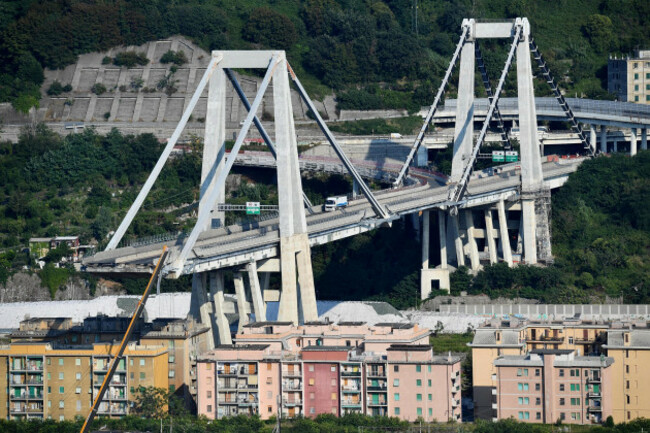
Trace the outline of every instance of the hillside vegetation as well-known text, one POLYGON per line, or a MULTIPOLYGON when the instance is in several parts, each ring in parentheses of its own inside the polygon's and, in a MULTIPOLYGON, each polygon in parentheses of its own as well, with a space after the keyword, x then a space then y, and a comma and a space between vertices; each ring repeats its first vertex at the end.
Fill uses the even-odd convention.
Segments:
MULTIPOLYGON (((206 50, 271 48, 287 50, 289 59, 315 98, 335 89, 340 96, 339 108, 407 108, 412 111, 430 103, 458 39, 460 22, 463 18, 500 19, 525 16, 530 19, 535 38, 556 74, 564 78, 563 87, 571 94, 605 98, 606 63, 608 52, 630 53, 634 47, 650 46, 650 3, 645 0, 450 0, 418 2, 418 19, 415 23, 412 0, 276 0, 267 4, 254 1, 153 0, 149 1, 117 0, 108 2, 49 0, 6 0, 0 6, 0 102, 9 101, 19 110, 26 111, 38 103, 44 68, 61 68, 76 61, 79 54, 120 46, 135 45, 177 34, 188 36, 206 50)), ((507 48, 502 42, 485 41, 486 62, 492 78, 498 77, 507 48)), ((508 80, 505 93, 514 90, 514 80, 508 80)), ((548 91, 540 80, 538 92, 548 91)))

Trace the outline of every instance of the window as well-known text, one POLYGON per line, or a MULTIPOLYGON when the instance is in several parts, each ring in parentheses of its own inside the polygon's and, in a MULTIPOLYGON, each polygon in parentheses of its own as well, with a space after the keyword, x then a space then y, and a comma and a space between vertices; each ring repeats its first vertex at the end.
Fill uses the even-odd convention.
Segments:
POLYGON ((519 397, 518 399, 518 403, 521 405, 528 405, 529 403, 529 397, 519 397))
POLYGON ((75 393, 78 394, 82 393, 81 392, 81 387, 76 387, 75 389, 75 393))
POLYGON ((536 383, 535 386, 535 391, 540 391, 541 389, 541 385, 540 383, 536 383))
POLYGON ((81 373, 77 372, 75 376, 76 380, 81 380, 81 373))
POLYGON ((315 409, 316 408, 312 407, 310 409, 310 414, 314 414, 315 413, 315 409))
POLYGON ((535 369, 535 376, 538 377, 540 376, 541 372, 541 370, 539 369, 535 369))
POLYGON ((539 397, 537 397, 535 401, 536 406, 537 405, 541 405, 541 398, 539 397))
POLYGON ((565 404, 565 398, 560 398, 559 400, 559 404, 560 406, 564 406, 565 404))
POLYGON ((430 379, 428 379, 428 386, 431 387, 432 385, 432 380, 430 379))
POLYGON ((169 391, 172 393, 174 393, 176 389, 175 390, 175 385, 169 385, 169 391))
POLYGON ((310 399, 313 400, 315 399, 315 394, 314 392, 310 392, 310 399))
POLYGON ((564 412, 561 412, 560 414, 560 418, 561 420, 565 420, 566 418, 566 416, 564 412))
POLYGON ((47 365, 51 365, 51 359, 49 358, 47 358, 47 365))
POLYGON ((209 413, 212 412, 212 405, 207 405, 207 410, 209 413))
POLYGON ((422 416, 422 408, 420 407, 418 407, 416 412, 418 416, 422 416))
POLYGON ((313 365, 309 365, 309 370, 310 372, 314 372, 314 367, 313 365))
POLYGON ((51 402, 52 404, 51 400, 48 400, 47 403, 48 408, 51 408, 52 407, 51 402))
POLYGON ((574 339, 573 337, 569 337, 568 340, 568 342, 570 345, 574 344, 574 339))
POLYGON ((76 411, 81 411, 81 407, 82 405, 81 400, 77 400, 76 403, 76 411))
POLYGON ((59 366, 63 366, 64 364, 64 362, 63 358, 59 358, 58 361, 59 366))
POLYGON ((309 381, 309 386, 314 386, 315 384, 315 380, 314 378, 310 378, 309 381))
POLYGON ((76 358, 75 360, 75 364, 76 366, 80 366, 81 364, 81 360, 80 358, 76 358))
POLYGON ((638 102, 639 101, 639 97, 637 94, 634 98, 635 102, 638 102))
POLYGON ((174 378, 175 376, 175 370, 169 370, 168 377, 170 378, 174 378))
POLYGON ((337 381, 336 379, 332 379, 331 382, 331 386, 337 386, 337 381))
POLYGON ((394 401, 400 401, 400 395, 399 393, 395 393, 394 396, 394 401))
POLYGON ((524 419, 524 415, 522 414, 525 414, 521 411, 519 411, 518 414, 518 418, 519 420, 523 420, 524 419))
POLYGON ((536 412, 536 420, 541 420, 541 412, 536 412))
POLYGON ((64 394, 65 392, 65 390, 63 386, 59 387, 59 392, 60 394, 64 394))
POLYGON ((416 394, 416 400, 418 401, 422 401, 422 394, 416 394))
POLYGON ((428 400, 431 401, 432 401, 432 394, 428 394, 428 400))
POLYGON ((519 368, 517 370, 517 376, 520 377, 522 376, 522 370, 523 369, 519 368))
POLYGON ((565 390, 565 386, 564 384, 560 384, 559 386, 559 390, 560 392, 564 392, 565 390))
POLYGON ((432 417, 433 416, 433 412, 431 407, 430 409, 429 407, 428 412, 429 417, 432 417))
POLYGON ((420 379, 416 379, 416 386, 421 387, 422 385, 422 380, 420 379))
POLYGON ((421 371, 421 365, 417 364, 419 365, 416 365, 416 372, 420 373, 421 371))
POLYGON ((50 380, 51 380, 51 373, 48 372, 47 375, 47 379, 50 380))
POLYGON ((428 372, 431 373, 432 369, 431 365, 426 366, 428 367, 428 372))
POLYGON ((337 394, 336 392, 332 392, 331 395, 331 399, 332 401, 336 401, 337 399, 337 394))
POLYGON ((338 411, 338 408, 335 406, 331 408, 331 412, 333 415, 337 415, 338 411))
POLYGON ((65 403, 64 400, 60 400, 59 403, 59 408, 63 408, 65 407, 65 403))
POLYGON ((394 379, 393 387, 394 385, 394 387, 398 387, 399 385, 399 379, 394 379))
POLYGON ((395 407, 394 409, 394 413, 396 416, 400 415, 400 409, 399 407, 395 407))
POLYGON ((639 79, 639 74, 637 73, 634 74, 634 79, 637 80, 639 79))
POLYGON ((51 393, 51 388, 52 387, 48 386, 47 391, 48 394, 51 393))
POLYGON ((145 366, 145 359, 140 359, 139 364, 141 366, 145 366))
POLYGON ((399 365, 394 365, 394 372, 399 372, 399 365))
POLYGON ((59 372, 59 380, 64 380, 64 374, 63 372, 59 372))
POLYGON ((268 384, 272 384, 272 377, 267 377, 266 382, 268 384))
POLYGON ((333 364, 331 366, 331 372, 336 372, 336 366, 337 365, 333 364))
MULTIPOLYGON (((168 359, 168 363, 175 363, 175 355, 169 355, 168 359)), ((271 364, 268 364, 269 368, 271 364)))
POLYGON ((570 387, 571 391, 580 391, 580 384, 571 384, 570 387))
POLYGON ((564 369, 560 369, 559 371, 559 375, 560 377, 564 377, 564 369))
POLYGON ((571 398, 571 405, 574 406, 580 405, 580 398, 571 398))
POLYGON ((524 375, 523 373, 523 375, 527 377, 528 375, 528 369, 526 368, 524 369, 523 370, 524 375))
POLYGON ((140 380, 144 380, 146 376, 144 372, 140 372, 140 380))
POLYGON ((267 406, 267 413, 272 413, 272 406, 267 406))
POLYGON ((173 340, 169 340, 168 343, 168 347, 172 349, 175 347, 175 341, 173 340))

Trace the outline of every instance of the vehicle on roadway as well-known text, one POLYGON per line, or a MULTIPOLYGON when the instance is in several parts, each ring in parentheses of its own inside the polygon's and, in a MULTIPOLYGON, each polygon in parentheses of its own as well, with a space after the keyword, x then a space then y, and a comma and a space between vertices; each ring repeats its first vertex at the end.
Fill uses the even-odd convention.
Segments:
POLYGON ((346 196, 339 196, 337 197, 328 197, 323 207, 324 211, 328 212, 333 211, 338 208, 345 208, 348 204, 348 200, 346 196))

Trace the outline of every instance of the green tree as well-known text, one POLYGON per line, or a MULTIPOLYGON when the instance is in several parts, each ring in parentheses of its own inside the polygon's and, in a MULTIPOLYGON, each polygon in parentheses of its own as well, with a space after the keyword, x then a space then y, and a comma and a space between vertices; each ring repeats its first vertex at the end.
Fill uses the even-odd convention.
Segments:
POLYGON ((613 27, 611 19, 607 16, 598 14, 594 14, 589 16, 585 25, 584 26, 584 32, 598 53, 605 53, 609 50, 613 37, 613 27))
POLYGON ((243 29, 243 38, 251 42, 258 43, 268 48, 281 49, 290 49, 297 39, 297 32, 293 23, 288 17, 267 7, 262 7, 253 10, 243 29))
POLYGON ((140 416, 149 419, 159 419, 165 417, 166 413, 166 408, 168 401, 168 392, 163 388, 155 387, 149 386, 151 387, 139 387, 135 395, 133 411, 140 416))

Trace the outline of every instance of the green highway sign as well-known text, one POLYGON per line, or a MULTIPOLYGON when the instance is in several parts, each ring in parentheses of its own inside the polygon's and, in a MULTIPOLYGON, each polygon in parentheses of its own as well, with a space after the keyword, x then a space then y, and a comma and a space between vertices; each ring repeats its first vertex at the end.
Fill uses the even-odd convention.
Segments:
POLYGON ((518 152, 516 151, 506 151, 505 154, 505 162, 514 162, 518 161, 518 152))
POLYGON ((246 202, 246 214, 249 215, 259 215, 260 213, 260 202, 246 202))
POLYGON ((495 162, 503 162, 506 160, 505 157, 504 151, 493 151, 492 154, 492 161, 495 162))

